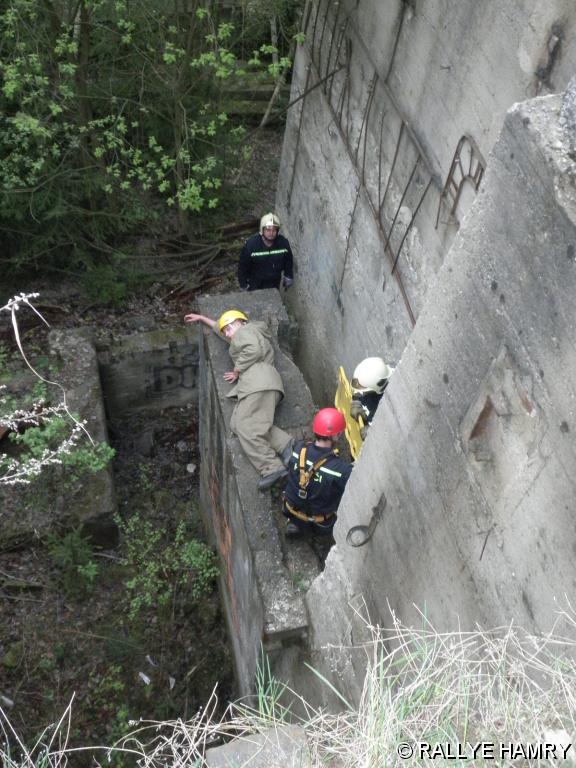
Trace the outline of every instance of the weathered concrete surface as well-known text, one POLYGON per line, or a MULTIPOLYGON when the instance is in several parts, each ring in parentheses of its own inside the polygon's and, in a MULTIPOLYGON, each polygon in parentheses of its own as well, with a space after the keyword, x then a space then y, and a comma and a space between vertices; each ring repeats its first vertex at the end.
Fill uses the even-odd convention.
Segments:
POLYGON ((440 631, 517 622, 536 633, 549 631, 576 585, 574 510, 576 451, 573 434, 576 427, 576 313, 576 166, 560 116, 562 98, 551 95, 514 106, 493 152, 483 187, 446 260, 379 409, 340 506, 336 531, 337 549, 331 552, 324 572, 308 593, 312 645, 323 671, 339 681, 350 696, 357 695, 361 671, 344 648, 363 624, 349 599, 361 599, 372 619, 387 625, 391 609, 408 624, 422 621, 414 606, 424 609, 427 619, 440 631), (359 549, 348 548, 344 539, 350 526, 367 522, 371 509, 384 496, 388 505, 370 543, 359 549), (341 647, 338 658, 322 660, 322 646, 341 647))
MULTIPOLYGON (((274 504, 270 492, 259 493, 257 489, 258 476, 242 452, 238 439, 230 433, 229 424, 234 403, 225 397, 230 387, 224 380, 223 374, 231 365, 227 344, 214 333, 207 331, 203 334, 200 352, 200 390, 201 502, 222 560, 221 586, 240 692, 243 696, 253 691, 255 673, 262 645, 273 655, 276 650, 281 656, 284 645, 300 642, 305 634, 308 622, 302 598, 284 558, 280 537, 274 518, 274 504)), ((217 318, 225 309, 239 308, 252 319, 267 319, 280 336, 289 323, 277 290, 200 297, 198 304, 200 313, 217 318)), ((276 364, 285 385, 286 396, 277 409, 276 423, 296 437, 302 436, 311 419, 313 408, 310 395, 302 376, 290 358, 276 348, 276 364)), ((302 559, 293 568, 311 578, 310 562, 302 559)))
MULTIPOLYGON (((53 530, 55 522, 69 525, 90 524, 90 530, 113 536, 111 521, 116 508, 112 470, 109 465, 96 474, 85 473, 80 482, 66 483, 66 473, 63 467, 54 467, 50 472, 51 479, 48 484, 43 476, 31 486, 10 486, 0 491, 0 539, 5 543, 14 540, 21 540, 53 530)), ((87 429, 94 440, 107 442, 107 430, 95 348, 89 331, 61 331, 53 330, 49 336, 50 353, 58 357, 60 368, 58 379, 65 387, 67 403, 70 411, 86 422, 87 429)))
POLYGON ((311 764, 305 731, 298 726, 284 726, 276 729, 267 729, 261 733, 236 739, 223 746, 207 750, 206 755, 206 765, 210 768, 310 768, 311 764))
POLYGON ((198 341, 198 331, 196 327, 186 326, 182 328, 156 330, 132 335, 113 340, 110 345, 100 345, 98 351, 106 408, 110 418, 147 410, 159 410, 166 407, 176 407, 184 405, 197 397, 198 341))
POLYGON ((314 0, 307 5, 306 42, 299 47, 293 79, 292 100, 326 77, 326 81, 289 110, 276 204, 296 255, 296 285, 289 297, 302 330, 297 359, 312 381, 316 401, 329 397, 335 387, 337 367, 342 363, 350 374, 359 359, 376 353, 395 364, 400 358, 445 256, 476 194, 472 182, 463 180, 463 171, 478 169, 490 152, 505 113, 514 101, 565 87, 576 66, 576 7, 571 0, 523 0, 513 5, 460 0, 425 3, 383 0, 329 2, 314 0), (462 167, 455 171, 455 182, 463 185, 451 216, 452 198, 439 205, 459 139, 469 136, 462 149, 462 167))

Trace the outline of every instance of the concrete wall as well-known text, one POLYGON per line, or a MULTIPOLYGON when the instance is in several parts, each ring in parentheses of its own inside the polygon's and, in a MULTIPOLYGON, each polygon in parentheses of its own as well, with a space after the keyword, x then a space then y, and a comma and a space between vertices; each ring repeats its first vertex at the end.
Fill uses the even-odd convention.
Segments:
POLYGON ((507 109, 515 101, 564 87, 576 63, 576 7, 567 0, 484 3, 473 0, 438 0, 431 2, 388 0, 331 3, 326 0, 310 0, 304 15, 306 42, 299 48, 293 79, 292 100, 321 83, 290 110, 280 172, 277 205, 297 258, 297 284, 289 299, 302 327, 298 360, 312 382, 317 401, 333 392, 337 367, 343 363, 350 373, 359 358, 378 352, 395 364, 400 358, 455 234, 476 194, 488 156, 507 109), (460 163, 453 168, 454 190, 442 195, 460 139, 460 163))
MULTIPOLYGON (((311 580, 319 571, 302 550, 287 551, 274 517, 280 500, 257 490, 258 475, 243 454, 238 439, 230 433, 229 424, 234 403, 225 397, 231 386, 223 381, 223 374, 231 365, 227 344, 213 332, 208 331, 202 336, 200 348, 200 445, 202 460, 200 471, 201 505, 214 542, 220 554, 221 568, 220 584, 240 695, 254 692, 256 670, 263 648, 270 654, 272 671, 280 664, 286 670, 286 655, 296 664, 308 623, 302 595, 295 584, 294 575, 311 580)), ((254 320, 266 319, 281 337, 286 335, 289 323, 277 290, 269 290, 199 298, 198 303, 200 313, 217 318, 225 309, 238 308, 254 320)), ((296 437, 301 437, 312 416, 312 401, 302 375, 286 353, 276 348, 276 364, 285 385, 286 397, 277 409, 275 423, 296 437)))
POLYGON ((180 329, 160 330, 134 334, 117 339, 109 346, 101 345, 98 351, 102 384, 108 416, 113 417, 149 410, 159 410, 166 407, 177 407, 197 399, 198 339, 197 328, 188 326, 180 329))
POLYGON ((398 366, 343 499, 336 528, 337 545, 307 596, 312 664, 358 699, 366 658, 359 646, 368 639, 365 618, 387 624, 392 610, 408 623, 422 621, 419 608, 441 629, 517 621, 536 631, 548 631, 576 580, 574 527, 571 516, 574 487, 574 343, 574 193, 568 144, 559 127, 557 97, 525 101, 564 89, 576 68, 576 6, 567 0, 478 3, 474 0, 309 0, 304 16, 305 42, 298 49, 291 99, 304 95, 289 111, 276 203, 296 256, 296 283, 288 298, 301 330, 297 359, 320 404, 332 399, 340 363, 350 373, 361 358, 378 353, 398 366), (372 510, 385 505, 384 518, 367 546, 353 550, 345 541, 349 527, 368 522, 372 510))
MULTIPOLYGON (((439 273, 438 286, 423 309, 376 417, 342 502, 336 529, 337 548, 330 553, 326 569, 308 594, 312 643, 321 662, 321 647, 346 645, 362 625, 348 602, 361 596, 367 612, 386 625, 392 608, 407 623, 421 623, 417 605, 439 630, 497 625, 515 620, 536 633, 549 631, 576 585, 576 530, 573 518, 576 469, 576 451, 573 435, 576 425, 576 362, 574 297, 576 290, 576 165, 560 118, 561 97, 548 96, 514 106, 490 158, 482 189, 439 273), (367 521, 370 510, 385 496, 388 505, 371 541, 361 549, 348 548, 344 538, 349 527, 367 521)), ((324 660, 323 670, 336 669, 350 695, 357 693, 361 672, 346 652, 332 652, 337 658, 324 660)))
MULTIPOLYGON (((96 474, 87 473, 77 480, 71 479, 63 466, 57 466, 30 485, 7 486, 0 489, 0 547, 29 541, 36 537, 53 531, 56 523, 73 527, 83 524, 86 531, 90 531, 98 541, 115 539, 116 528, 112 521, 116 506, 112 468, 110 464, 96 474)), ((49 336, 50 352, 59 363, 60 369, 57 377, 66 392, 66 401, 70 411, 84 421, 91 436, 97 442, 109 442, 96 352, 90 331, 68 331, 52 330, 49 336)), ((38 381, 33 377, 27 387, 31 387, 38 381)))

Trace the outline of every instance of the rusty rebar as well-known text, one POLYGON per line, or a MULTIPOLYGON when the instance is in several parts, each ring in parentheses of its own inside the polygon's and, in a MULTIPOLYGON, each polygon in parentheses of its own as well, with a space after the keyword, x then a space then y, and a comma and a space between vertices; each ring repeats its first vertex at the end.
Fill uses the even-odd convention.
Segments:
POLYGON ((405 241, 410 231, 428 191, 432 183, 432 178, 430 178, 413 214, 399 245, 394 263, 391 270, 391 274, 395 274, 396 267, 405 241))

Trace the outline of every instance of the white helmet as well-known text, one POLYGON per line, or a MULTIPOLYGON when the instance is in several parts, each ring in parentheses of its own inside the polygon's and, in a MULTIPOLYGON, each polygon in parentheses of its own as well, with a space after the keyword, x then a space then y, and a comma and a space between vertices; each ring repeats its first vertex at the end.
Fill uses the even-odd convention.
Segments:
POLYGON ((260 224, 260 234, 262 234, 264 227, 271 226, 276 227, 278 231, 280 228, 280 221, 278 217, 273 213, 268 213, 261 217, 260 224))
POLYGON ((360 393, 373 391, 378 394, 382 394, 394 369, 386 364, 382 358, 378 357, 371 357, 365 359, 358 364, 354 371, 353 377, 351 382, 352 388, 355 393, 360 393))

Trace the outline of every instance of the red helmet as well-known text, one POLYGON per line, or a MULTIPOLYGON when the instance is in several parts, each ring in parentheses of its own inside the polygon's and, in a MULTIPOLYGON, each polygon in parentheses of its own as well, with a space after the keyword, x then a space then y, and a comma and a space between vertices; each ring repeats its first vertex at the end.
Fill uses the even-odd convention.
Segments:
POLYGON ((313 434, 323 437, 331 437, 336 436, 344 431, 346 424, 344 416, 335 408, 324 408, 319 411, 314 418, 312 425, 313 434))

